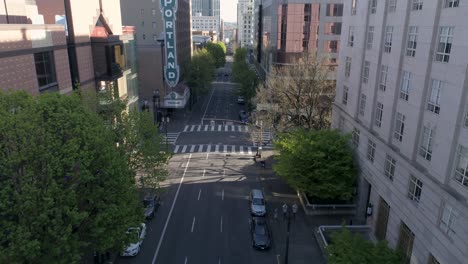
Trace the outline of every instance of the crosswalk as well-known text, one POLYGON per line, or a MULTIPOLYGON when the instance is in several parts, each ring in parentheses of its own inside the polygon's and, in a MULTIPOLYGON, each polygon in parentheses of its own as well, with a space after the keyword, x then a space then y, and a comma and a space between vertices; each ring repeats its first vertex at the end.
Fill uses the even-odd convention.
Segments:
MULTIPOLYGON (((175 145, 176 142, 180 134, 180 132, 176 132, 178 133, 167 133, 167 139, 169 144, 171 144, 175 145)), ((163 137, 164 139, 163 138, 163 143, 166 143, 166 136, 164 133, 163 137)))
MULTIPOLYGON (((269 146, 269 147, 273 146, 272 141, 272 132, 268 131, 263 131, 262 134, 262 139, 261 137, 263 144, 261 145, 265 146, 269 146)), ((257 131, 255 131, 251 133, 253 145, 256 146, 258 145, 260 133, 257 131)))
POLYGON ((214 126, 208 125, 186 125, 183 131, 184 132, 249 132, 249 127, 244 125, 229 125, 215 124, 214 126))
POLYGON ((225 145, 212 145, 176 145, 173 152, 174 154, 181 153, 222 153, 233 154, 248 155, 252 155, 257 150, 256 147, 248 146, 225 145))

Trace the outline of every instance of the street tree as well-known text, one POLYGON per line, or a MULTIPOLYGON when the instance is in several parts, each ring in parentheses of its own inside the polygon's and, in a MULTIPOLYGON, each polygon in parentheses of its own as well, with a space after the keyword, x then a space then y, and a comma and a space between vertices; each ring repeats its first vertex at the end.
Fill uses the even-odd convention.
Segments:
POLYGON ((219 41, 215 43, 220 46, 222 49, 225 55, 227 50, 225 43, 221 41, 219 41))
POLYGON ((56 94, 49 94, 33 97, 24 92, 0 93, 0 263, 78 263, 86 247, 100 252, 113 251, 120 251, 130 238, 125 235, 126 229, 142 221, 143 214, 138 198, 133 174, 127 163, 125 158, 117 148, 114 135, 103 123, 101 118, 84 106, 77 95, 68 96, 56 94))
POLYGON ((308 131, 300 129, 287 133, 280 133, 274 143, 274 148, 280 153, 276 158, 278 162, 274 165, 274 169, 277 174, 285 179, 288 184, 295 189, 303 192, 315 200, 336 202, 337 201, 348 201, 353 198, 357 177, 357 169, 349 143, 349 137, 341 135, 338 131, 330 130, 308 131))
POLYGON ((330 264, 399 264, 403 262, 400 254, 388 247, 387 241, 380 241, 375 244, 363 238, 360 234, 356 233, 352 234, 349 230, 343 227, 341 231, 332 233, 331 238, 331 243, 327 248, 330 264))
POLYGON ((264 83, 260 84, 257 88, 256 96, 254 100, 258 111, 258 117, 277 131, 287 131, 294 128, 313 129, 325 129, 330 127, 332 103, 334 98, 335 83, 332 79, 332 73, 325 59, 319 59, 313 55, 307 55, 289 65, 285 65, 273 67, 272 71, 264 83))
POLYGON ((207 51, 211 54, 214 60, 214 64, 216 68, 219 68, 224 66, 226 62, 226 53, 225 46, 223 50, 223 46, 220 44, 218 44, 223 42, 214 43, 212 42, 208 42, 206 47, 207 51))
POLYGON ((212 56, 207 49, 201 49, 196 52, 193 56, 190 63, 188 74, 188 84, 192 90, 193 93, 192 96, 195 94, 203 94, 207 93, 211 85, 215 71, 215 62, 212 56))
POLYGON ((256 74, 254 70, 252 70, 246 61, 248 52, 246 48, 237 48, 234 55, 234 60, 232 69, 233 81, 240 84, 240 95, 244 96, 244 97, 248 102, 255 96, 256 88, 258 84, 258 79, 256 74))

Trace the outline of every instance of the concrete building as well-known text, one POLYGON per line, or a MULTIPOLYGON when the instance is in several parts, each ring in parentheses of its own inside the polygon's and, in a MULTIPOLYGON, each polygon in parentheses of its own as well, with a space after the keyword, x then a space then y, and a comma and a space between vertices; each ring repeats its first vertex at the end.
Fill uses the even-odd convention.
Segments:
POLYGON ((254 42, 254 5, 253 0, 239 0, 237 6, 237 27, 238 31, 237 38, 238 46, 248 48, 253 48, 254 42))
POLYGON ((118 89, 120 98, 128 98, 130 105, 138 100, 138 86, 136 74, 136 62, 132 57, 132 47, 133 31, 130 27, 123 31, 120 16, 120 7, 112 0, 101 1, 97 0, 67 0, 59 2, 51 0, 13 0, 5 1, 0 6, 0 89, 7 90, 25 90, 33 94, 39 94, 45 92, 59 92, 65 94, 70 93, 74 89, 79 89, 101 91, 108 89, 118 89))
POLYGON ((196 14, 192 16, 192 31, 212 31, 219 32, 220 28, 220 18, 215 16, 202 16, 201 13, 196 13, 196 14))
POLYGON ((343 10, 343 0, 274 0, 266 1, 256 0, 255 5, 255 32, 254 49, 259 65, 260 73, 264 75, 271 71, 271 66, 291 63, 296 59, 302 57, 304 52, 316 52, 321 56, 327 56, 329 60, 329 64, 334 67, 338 65, 338 55, 340 48, 340 41, 343 10))
POLYGON ((191 36, 191 15, 190 0, 181 0, 165 1, 169 6, 161 6, 161 1, 127 0, 121 0, 120 4, 122 12, 122 19, 125 25, 136 26, 137 38, 137 51, 139 63, 140 91, 140 104, 148 103, 153 109, 153 111, 170 111, 176 108, 184 108, 189 98, 190 94, 189 88, 185 85, 180 77, 181 69, 191 58, 192 45, 191 36), (169 12, 167 13, 174 16, 164 18, 163 13, 164 9, 169 12), (175 58, 174 62, 167 60, 167 54, 171 54, 169 59, 175 58), (175 66, 170 74, 168 66, 175 66), (166 68, 166 74, 175 75, 172 77, 164 74, 166 68))
POLYGON ((213 16, 219 18, 220 18, 220 0, 192 0, 192 14, 196 14, 199 13, 203 16, 213 16))
POLYGON ((388 240, 390 246, 403 250, 409 262, 416 264, 437 263, 465 264, 468 260, 468 68, 468 28, 467 24, 468 6, 465 1, 452 0, 376 1, 344 1, 342 45, 337 81, 337 92, 333 112, 333 127, 345 133, 352 133, 352 141, 360 165, 359 200, 359 216, 366 217, 366 208, 374 212, 366 218, 367 224, 373 227, 375 238, 388 240))

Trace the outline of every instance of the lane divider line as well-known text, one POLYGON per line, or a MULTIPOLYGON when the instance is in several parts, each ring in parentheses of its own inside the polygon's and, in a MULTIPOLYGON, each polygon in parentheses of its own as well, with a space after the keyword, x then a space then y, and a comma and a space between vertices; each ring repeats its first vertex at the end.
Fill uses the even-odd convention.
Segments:
POLYGON ((201 195, 201 191, 203 190, 199 189, 198 199, 196 200, 200 200, 201 195))
POLYGON ((191 228, 191 233, 193 233, 196 219, 194 215, 191 228))
POLYGON ((221 215, 220 227, 220 231, 222 234, 223 230, 223 218, 221 215))

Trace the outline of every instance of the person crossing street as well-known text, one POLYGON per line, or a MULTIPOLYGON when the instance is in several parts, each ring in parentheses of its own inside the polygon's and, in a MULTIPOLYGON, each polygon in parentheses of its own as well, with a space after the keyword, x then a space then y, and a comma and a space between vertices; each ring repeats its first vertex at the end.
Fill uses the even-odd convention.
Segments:
POLYGON ((286 219, 287 214, 288 210, 288 207, 286 203, 284 203, 282 207, 283 215, 283 219, 286 219))

